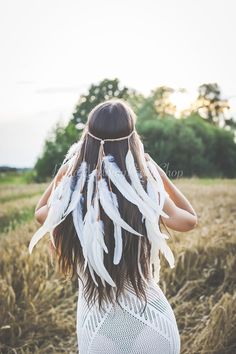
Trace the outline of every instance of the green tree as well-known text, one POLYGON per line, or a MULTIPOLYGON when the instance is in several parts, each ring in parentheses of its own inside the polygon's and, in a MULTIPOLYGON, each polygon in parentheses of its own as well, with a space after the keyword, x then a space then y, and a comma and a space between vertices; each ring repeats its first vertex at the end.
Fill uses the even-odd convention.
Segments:
POLYGON ((154 98, 154 103, 155 109, 158 115, 162 117, 165 116, 174 116, 176 111, 176 106, 172 103, 170 98, 171 94, 173 94, 175 90, 173 88, 166 86, 161 86, 154 90, 153 90, 152 94, 154 98))
POLYGON ((120 83, 117 78, 113 80, 107 79, 102 80, 98 85, 92 84, 87 93, 80 96, 73 115, 72 121, 75 125, 79 123, 86 123, 89 112, 98 104, 106 100, 113 98, 122 98, 126 100, 129 95, 129 91, 127 87, 120 87, 120 83))
POLYGON ((236 128, 235 122, 232 117, 229 116, 230 111, 230 107, 227 99, 223 98, 221 92, 219 85, 216 83, 205 83, 200 85, 198 89, 198 96, 196 101, 193 105, 192 110, 193 112, 197 112, 200 116, 208 121, 208 122, 221 127, 236 128))
POLYGON ((41 155, 35 164, 36 180, 43 181, 49 177, 53 177, 59 168, 71 144, 80 139, 82 131, 78 125, 86 123, 88 115, 94 106, 105 100, 116 97, 127 100, 137 115, 137 129, 144 143, 145 148, 172 178, 182 176, 186 177, 194 175, 212 177, 236 177, 236 145, 234 141, 233 131, 228 131, 219 127, 213 117, 221 111, 218 106, 221 96, 217 87, 208 87, 208 91, 201 90, 201 95, 211 101, 212 106, 206 106, 206 111, 209 119, 203 119, 197 109, 184 119, 178 119, 174 117, 175 109, 170 100, 170 95, 175 91, 168 87, 163 86, 151 91, 151 94, 146 97, 137 91, 126 87, 120 87, 119 79, 111 80, 106 79, 95 85, 91 85, 87 93, 80 96, 71 120, 64 128, 58 123, 55 128, 47 138, 41 155), (214 97, 210 94, 210 90, 214 91, 214 97))
POLYGON ((151 120, 138 123, 137 128, 143 140, 146 151, 155 159, 168 174, 172 178, 179 176, 189 177, 195 175, 202 177, 236 177, 236 145, 233 139, 233 133, 207 123, 198 114, 195 114, 185 119, 178 120, 172 117, 167 117, 164 119, 151 120))
POLYGON ((74 124, 70 121, 65 128, 58 122, 55 127, 48 135, 45 141, 42 153, 38 158, 34 167, 36 174, 35 181, 41 182, 53 177, 56 173, 60 166, 71 144, 79 139, 81 135, 81 131, 79 131, 75 128, 74 124))
POLYGON ((75 108, 72 118, 66 126, 64 127, 58 123, 55 128, 45 142, 41 156, 38 159, 34 167, 36 171, 36 181, 43 181, 49 177, 51 178, 58 170, 70 146, 75 142, 79 140, 82 132, 78 125, 86 123, 89 112, 99 103, 111 98, 122 98, 126 100, 131 99, 133 103, 135 102, 138 108, 142 99, 141 94, 137 94, 135 90, 130 90, 126 87, 122 87, 117 79, 111 80, 105 79, 96 85, 92 84, 87 93, 81 95, 75 108))
POLYGON ((138 113, 139 119, 142 121, 168 117, 172 117, 175 115, 176 111, 176 107, 171 101, 171 94, 175 92, 175 90, 174 89, 167 86, 161 86, 151 91, 150 95, 145 99, 141 107, 139 108, 138 113))
POLYGON ((146 150, 156 160, 169 176, 173 178, 182 176, 187 177, 201 172, 201 168, 203 161, 203 146, 201 138, 197 137, 194 131, 190 128, 185 126, 182 120, 178 120, 172 117, 166 117, 165 119, 151 120, 138 125, 140 135, 143 139, 146 150))

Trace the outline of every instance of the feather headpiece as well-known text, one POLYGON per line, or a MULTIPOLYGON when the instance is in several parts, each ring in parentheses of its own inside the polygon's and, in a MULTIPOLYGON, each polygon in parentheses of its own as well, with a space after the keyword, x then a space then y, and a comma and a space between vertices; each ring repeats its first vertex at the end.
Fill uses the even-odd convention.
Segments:
MULTIPOLYGON (((161 232, 159 225, 160 216, 166 218, 170 217, 162 210, 167 193, 164 188, 162 180, 154 162, 151 158, 146 162, 143 145, 139 138, 141 160, 147 180, 147 186, 146 191, 141 182, 130 146, 129 138, 135 133, 134 128, 129 135, 120 138, 108 139, 102 139, 87 131, 86 140, 89 135, 100 142, 97 165, 92 172, 88 173, 87 163, 84 158, 76 174, 70 175, 75 165, 77 157, 81 150, 82 140, 72 145, 65 157, 62 164, 69 163, 69 168, 57 186, 54 185, 48 202, 49 208, 48 214, 44 223, 36 232, 30 241, 29 248, 30 254, 36 243, 49 231, 53 245, 53 231, 71 212, 75 229, 82 248, 85 261, 83 271, 88 268, 95 285, 98 286, 94 272, 100 277, 104 287, 106 282, 115 287, 116 285, 104 265, 104 252, 109 253, 104 238, 104 224, 100 216, 100 207, 112 221, 114 226, 114 245, 113 264, 119 264, 122 256, 123 244, 122 229, 139 238, 138 249, 138 269, 141 277, 146 282, 141 270, 140 259, 140 247, 143 235, 133 228, 121 217, 117 195, 112 191, 111 182, 129 202, 137 206, 142 215, 142 221, 145 225, 148 239, 151 245, 151 262, 154 266, 154 277, 159 281, 160 262, 159 253, 160 251, 167 260, 171 268, 175 267, 173 254, 166 241, 168 236, 161 232), (104 148, 105 141, 120 141, 128 138, 128 149, 125 159, 125 164, 131 184, 127 180, 111 154, 105 155, 104 148), (87 186, 86 206, 83 190, 87 186), (104 169, 106 177, 102 175, 102 165, 104 169), (86 208, 85 216, 83 213, 84 207, 86 208)), ((84 156, 86 147, 87 139, 85 143, 84 156)))

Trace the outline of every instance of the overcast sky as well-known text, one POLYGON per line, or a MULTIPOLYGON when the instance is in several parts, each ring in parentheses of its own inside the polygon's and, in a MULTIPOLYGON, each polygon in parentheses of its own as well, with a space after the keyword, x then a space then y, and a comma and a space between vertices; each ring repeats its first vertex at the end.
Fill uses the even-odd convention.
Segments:
POLYGON ((11 166, 32 167, 41 151, 45 137, 58 119, 65 123, 69 120, 79 95, 85 92, 91 83, 96 83, 105 78, 119 78, 122 84, 148 94, 152 88, 162 85, 169 85, 175 88, 184 87, 189 90, 189 95, 193 97, 198 86, 205 82, 218 82, 225 97, 230 99, 232 110, 236 113, 236 54, 235 43, 236 23, 235 19, 236 7, 234 0, 83 0, 9 0, 0 2, 0 39, 1 43, 0 72, 0 165, 6 164, 11 166))

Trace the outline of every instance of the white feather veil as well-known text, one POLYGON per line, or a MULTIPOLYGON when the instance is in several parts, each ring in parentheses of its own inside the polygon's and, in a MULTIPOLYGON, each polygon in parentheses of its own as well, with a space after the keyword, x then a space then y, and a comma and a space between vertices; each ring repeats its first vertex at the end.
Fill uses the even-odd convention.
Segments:
POLYGON ((49 208, 48 214, 44 223, 33 236, 29 245, 29 252, 31 253, 35 244, 49 231, 53 242, 52 235, 54 228, 59 225, 71 212, 75 229, 82 248, 84 259, 84 273, 87 267, 96 286, 99 286, 96 277, 100 277, 103 286, 106 282, 113 287, 117 286, 104 265, 104 253, 109 253, 105 238, 104 224, 100 216, 102 207, 105 214, 112 220, 114 228, 114 234, 108 237, 114 237, 113 265, 118 265, 122 259, 123 243, 122 229, 128 231, 131 237, 138 237, 138 268, 141 278, 146 282, 140 262, 140 254, 142 239, 144 235, 136 230, 126 221, 121 216, 117 195, 112 191, 111 182, 130 203, 136 205, 142 215, 142 221, 145 226, 148 239, 151 245, 151 265, 154 265, 155 279, 159 282, 160 262, 159 256, 161 252, 173 269, 174 265, 174 256, 167 242, 168 236, 161 232, 159 225, 160 217, 168 218, 169 217, 163 210, 166 194, 163 183, 158 171, 152 159, 146 160, 143 146, 140 140, 140 156, 147 182, 145 191, 129 143, 129 139, 135 129, 127 137, 113 139, 101 139, 92 135, 88 130, 87 134, 100 141, 100 146, 98 154, 98 161, 95 169, 89 175, 86 160, 82 161, 76 175, 69 174, 73 170, 81 149, 82 140, 71 146, 62 164, 69 163, 69 168, 57 186, 53 188, 48 202, 49 208), (125 164, 128 175, 128 180, 124 175, 112 155, 105 155, 103 146, 106 141, 112 141, 128 139, 128 149, 125 159, 125 164), (85 187, 87 199, 86 206, 84 195, 85 187), (104 168, 105 177, 102 173, 104 168))

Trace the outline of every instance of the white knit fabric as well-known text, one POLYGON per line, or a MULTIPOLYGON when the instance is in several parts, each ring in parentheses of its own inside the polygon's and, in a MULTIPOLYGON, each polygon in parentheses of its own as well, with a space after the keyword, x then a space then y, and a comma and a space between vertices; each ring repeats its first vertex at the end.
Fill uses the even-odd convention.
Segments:
POLYGON ((133 288, 130 284, 125 285, 125 292, 119 297, 122 310, 118 304, 111 304, 103 305, 103 309, 99 311, 97 302, 88 308, 86 301, 83 295, 83 284, 79 278, 79 292, 77 308, 77 334, 79 354, 164 354, 180 354, 180 336, 174 313, 168 301, 159 286, 152 278, 147 291, 147 305, 144 312, 144 301, 141 302, 137 297, 133 288))

